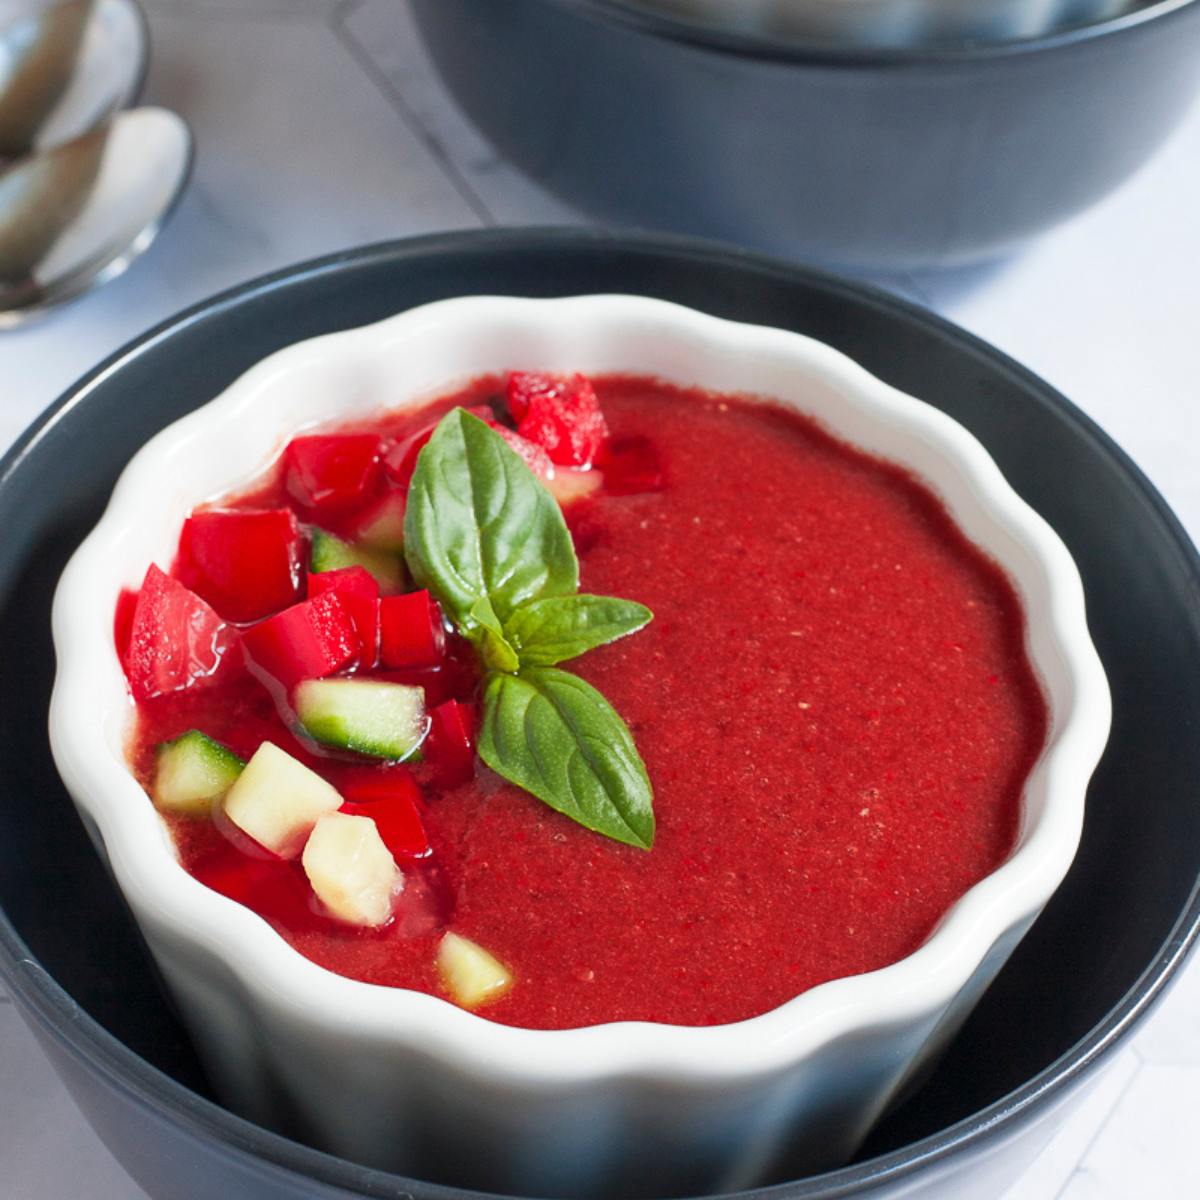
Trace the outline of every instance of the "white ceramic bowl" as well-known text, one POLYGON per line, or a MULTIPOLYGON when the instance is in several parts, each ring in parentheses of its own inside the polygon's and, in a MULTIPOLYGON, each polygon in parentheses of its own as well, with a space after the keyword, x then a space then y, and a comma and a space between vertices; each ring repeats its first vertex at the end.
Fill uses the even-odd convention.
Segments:
POLYGON ((51 740, 59 771, 111 867, 222 1097, 232 1108, 267 1125, 286 1127, 345 1157, 417 1175, 532 1195, 658 1195, 748 1186, 770 1168, 786 1145, 792 1168, 824 1168, 849 1158, 875 1119, 948 1040, 1061 880, 1077 848, 1087 783, 1107 737, 1111 709, 1106 682, 1087 631, 1080 578, 1061 540, 1013 493, 979 442, 946 415, 887 386, 831 348, 791 332, 727 322, 663 302, 622 295, 550 300, 479 297, 433 303, 368 327, 299 343, 261 362, 212 402, 163 431, 138 453, 121 476, 105 515, 68 564, 54 601, 53 628, 59 666, 51 711, 51 740), (910 467, 935 489, 965 533, 1008 571, 1028 615, 1027 647, 1051 707, 1049 741, 1025 788, 1019 845, 1007 862, 958 901, 920 950, 886 969, 824 984, 757 1018, 710 1029, 627 1022, 561 1032, 502 1027, 429 995, 368 985, 328 973, 296 953, 257 915, 197 883, 179 866, 162 823, 126 766, 123 749, 133 714, 110 631, 118 592, 138 584, 150 560, 167 567, 190 507, 255 478, 304 425, 416 402, 482 373, 532 366, 551 370, 634 371, 715 390, 766 394, 811 414, 852 444, 910 467))
POLYGON ((1139 0, 625 0, 632 6, 657 10, 711 27, 744 33, 774 35, 816 42, 869 47, 902 47, 935 46, 966 42, 1018 40, 1038 37, 1114 17, 1137 6, 1139 0))

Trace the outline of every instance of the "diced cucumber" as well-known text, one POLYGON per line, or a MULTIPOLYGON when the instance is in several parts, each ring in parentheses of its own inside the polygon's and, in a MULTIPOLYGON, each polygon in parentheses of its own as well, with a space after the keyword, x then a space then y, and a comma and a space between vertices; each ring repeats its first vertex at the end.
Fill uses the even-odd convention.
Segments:
POLYGON ((361 565, 374 577, 384 593, 402 591, 406 581, 404 565, 401 559, 392 553, 347 542, 320 528, 312 528, 310 570, 317 573, 361 565))
POLYGON ((485 949, 468 939, 452 932, 447 932, 439 944, 436 960, 437 969, 444 985, 454 1001, 462 1007, 473 1009, 498 998, 510 989, 513 979, 508 969, 485 949))
POLYGON ((395 898, 403 887, 404 877, 382 839, 374 820, 370 817, 337 812, 323 816, 316 824, 303 852, 302 865, 316 896, 332 916, 347 923, 367 927, 379 927, 390 919, 395 898))
POLYGON ((393 492, 377 505, 355 532, 357 540, 370 549, 386 551, 398 555, 403 553, 406 498, 398 492, 393 492))
POLYGON ((301 682, 294 694, 295 710, 306 732, 316 740, 325 744, 395 761, 411 758, 425 737, 429 726, 422 687, 365 679, 320 679, 301 682))
POLYGON ((243 770, 245 763, 228 749, 198 730, 193 729, 157 747, 153 800, 158 810, 186 816, 208 816, 214 803, 224 795, 243 770))
POLYGON ((340 808, 343 800, 335 788, 315 772, 271 742, 263 742, 226 795, 223 805, 225 815, 230 821, 262 846, 281 857, 292 858, 299 856, 311 831, 321 817, 340 808))

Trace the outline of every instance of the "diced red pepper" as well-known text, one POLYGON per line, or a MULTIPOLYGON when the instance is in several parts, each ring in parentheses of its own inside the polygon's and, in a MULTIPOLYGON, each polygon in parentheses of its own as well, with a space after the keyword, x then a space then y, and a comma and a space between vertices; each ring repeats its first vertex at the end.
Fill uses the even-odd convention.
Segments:
POLYGON ((385 597, 380 600, 380 663, 385 669, 413 669, 437 666, 445 656, 445 633, 440 610, 426 589, 402 595, 385 597))
POLYGON ((322 517, 351 510, 364 504, 374 492, 380 473, 380 459, 383 447, 382 439, 375 434, 306 435, 292 439, 284 452, 285 482, 288 493, 302 506, 322 517))
POLYGON ((207 510, 194 513, 184 522, 176 571, 183 582, 207 601, 227 620, 242 622, 258 620, 287 607, 299 599, 303 576, 304 547, 300 528, 293 513, 287 508, 270 510, 207 510))
POLYGON ((596 462, 597 468, 603 473, 605 488, 613 496, 662 491, 665 485, 665 479, 657 451, 650 439, 643 436, 630 436, 611 440, 603 448, 596 462))
POLYGON ((415 471, 417 458, 420 451, 432 437, 434 427, 431 427, 410 438, 399 442, 386 451, 383 460, 385 472, 389 480, 401 488, 407 488, 415 471))
POLYGON ((510 414, 517 423, 517 434, 544 448, 553 462, 560 465, 586 468, 594 461, 608 435, 607 427, 591 382, 581 375, 558 375, 530 372, 513 372, 508 381, 507 396, 510 414))
POLYGON ((240 903, 269 920, 278 921, 295 930, 322 927, 321 919, 310 909, 311 889, 304 875, 286 860, 224 854, 216 855, 189 868, 198 880, 210 888, 240 903))
POLYGON ((554 465, 545 449, 510 429, 494 421, 487 422, 522 459, 536 477, 544 481, 552 480, 555 475, 554 465))
POLYGON ((124 665, 133 695, 139 701, 213 682, 224 662, 236 647, 237 631, 225 623, 210 606, 181 583, 151 564, 134 604, 124 665))
POLYGON ((126 587, 119 595, 114 615, 114 642, 118 656, 123 668, 127 668, 127 661, 131 638, 133 621, 139 593, 126 587))
POLYGON ((248 657, 259 669, 288 687, 307 679, 321 678, 346 667, 358 659, 362 648, 350 615, 336 592, 327 592, 293 606, 245 631, 242 640, 248 657))
POLYGON ((309 599, 327 593, 336 594, 351 619, 361 647, 356 663, 362 670, 374 667, 378 659, 379 635, 379 584, 363 566, 353 566, 324 572, 307 574, 309 599))
POLYGON ((382 840, 395 858, 421 857, 429 853, 430 845, 422 819, 420 789, 410 774, 394 770, 369 776, 345 778, 339 789, 345 800, 339 811, 353 815, 367 816, 374 820, 382 840))
MULTIPOLYGON (((400 441, 385 451, 383 461, 384 468, 388 478, 394 483, 402 488, 407 488, 415 471, 417 458, 421 449, 428 443, 436 427, 437 421, 413 435, 400 441)), ((493 410, 488 406, 465 406, 467 411, 490 423, 494 420, 493 410)))
POLYGON ((448 788, 458 786, 472 779, 475 771, 474 726, 474 709, 471 705, 451 700, 430 710, 430 728, 424 747, 424 754, 433 769, 439 787, 448 788))

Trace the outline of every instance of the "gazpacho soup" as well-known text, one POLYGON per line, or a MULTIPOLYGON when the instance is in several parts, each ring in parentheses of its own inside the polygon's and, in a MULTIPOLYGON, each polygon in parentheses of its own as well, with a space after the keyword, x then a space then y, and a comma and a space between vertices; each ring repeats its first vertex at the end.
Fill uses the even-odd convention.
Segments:
POLYGON ((297 434, 253 486, 195 508, 182 526, 176 558, 120 599, 116 640, 136 708, 129 762, 168 825, 183 866, 200 882, 257 912, 304 957, 350 979, 432 993, 504 1023, 548 1030, 629 1019, 706 1026, 754 1017, 825 981, 885 967, 917 949, 957 899, 1015 849, 1024 783, 1046 739, 1047 708, 1025 652, 1022 608, 1004 573, 962 535, 932 491, 903 469, 852 449, 794 410, 762 398, 716 394, 635 376, 516 374, 483 378, 424 406, 297 434))

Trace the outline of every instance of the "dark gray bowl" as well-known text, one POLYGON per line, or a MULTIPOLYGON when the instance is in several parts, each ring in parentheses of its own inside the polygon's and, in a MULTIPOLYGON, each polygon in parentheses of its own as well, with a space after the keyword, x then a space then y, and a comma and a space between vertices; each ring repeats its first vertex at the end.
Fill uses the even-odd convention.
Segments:
POLYGON ((194 308, 125 349, 64 395, 0 462, 0 714, 0 976, 91 1123, 138 1182, 157 1200, 324 1200, 364 1197, 448 1200, 465 1194, 359 1167, 306 1148, 300 1127, 282 1136, 237 1118, 213 1102, 191 1048, 162 996, 139 940, 55 773, 43 727, 54 670, 49 628, 50 599, 66 559, 97 518, 124 463, 150 435, 211 398, 252 364, 291 341, 376 320, 410 306, 453 295, 497 292, 539 297, 611 290, 658 296, 727 317, 799 330, 837 346, 887 381, 944 409, 983 440, 1015 488, 1057 528, 1079 565, 1087 591, 1091 629, 1115 698, 1112 737, 1092 784, 1081 848, 1068 877, 923 1087, 885 1118, 855 1163, 817 1178, 782 1178, 761 1200, 901 1197, 989 1200, 1025 1164, 1087 1078, 1161 995, 1200 932, 1200 738, 1200 560, 1159 496, 1105 435, 1052 389, 986 345, 911 305, 835 278, 699 243, 554 231, 453 234, 343 254, 247 285, 194 308))
POLYGON ((443 81, 469 117, 503 154, 539 182, 590 214, 613 222, 717 237, 822 261, 878 268, 945 266, 991 257, 1082 210, 1136 171, 1177 124, 1200 85, 1200 0, 1156 0, 1120 17, 1037 39, 901 49, 837 48, 709 29, 615 0, 413 0, 418 22, 443 81))

